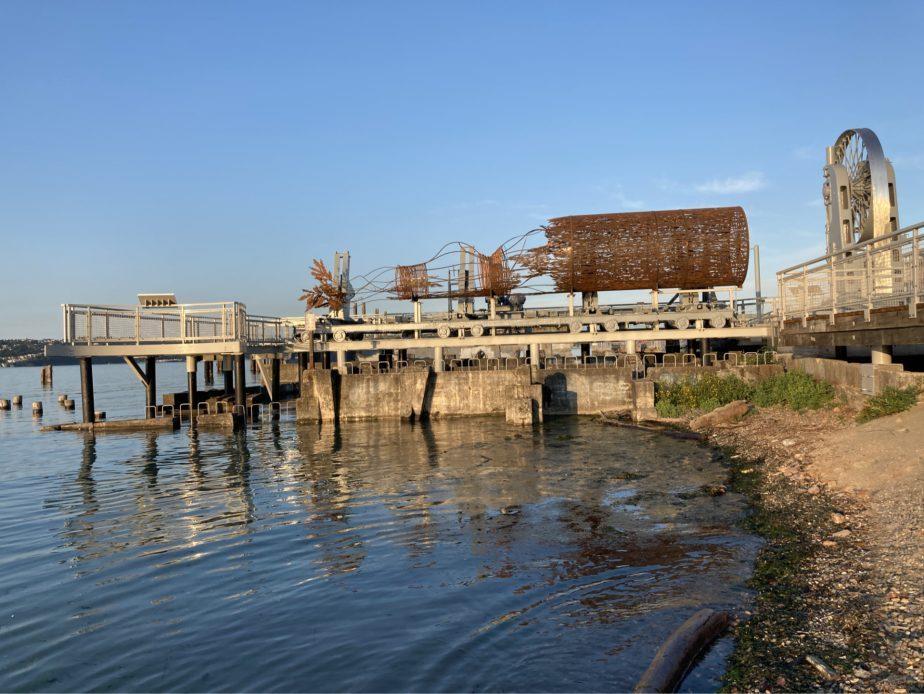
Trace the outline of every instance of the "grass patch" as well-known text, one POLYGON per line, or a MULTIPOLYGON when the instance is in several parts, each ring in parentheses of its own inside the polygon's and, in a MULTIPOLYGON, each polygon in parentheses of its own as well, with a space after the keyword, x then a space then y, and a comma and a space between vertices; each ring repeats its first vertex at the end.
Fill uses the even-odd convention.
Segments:
POLYGON ((835 398, 836 394, 835 388, 829 383, 817 380, 801 371, 791 371, 771 376, 758 384, 754 387, 751 399, 754 404, 763 407, 777 405, 784 406, 799 412, 806 410, 815 410, 830 405, 835 398))
POLYGON ((891 387, 887 387, 879 394, 870 398, 856 418, 857 423, 864 423, 880 417, 905 411, 917 403, 918 387, 910 386, 902 389, 891 387))
POLYGON ((655 407, 660 417, 679 417, 693 412, 710 411, 735 400, 745 400, 750 398, 754 388, 736 376, 719 377, 708 372, 697 379, 684 379, 668 385, 658 384, 656 388, 655 407))

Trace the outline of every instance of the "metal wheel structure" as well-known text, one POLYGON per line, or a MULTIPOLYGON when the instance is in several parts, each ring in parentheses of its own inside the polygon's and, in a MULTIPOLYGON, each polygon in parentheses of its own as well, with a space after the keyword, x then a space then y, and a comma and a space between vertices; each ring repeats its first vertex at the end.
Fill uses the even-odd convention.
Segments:
MULTIPOLYGON (((889 230, 890 216, 889 176, 888 165, 878 138, 872 130, 864 128, 846 130, 838 137, 832 150, 832 163, 845 167, 849 182, 847 205, 852 222, 851 238, 845 238, 844 243, 850 244, 868 240, 889 230)), ((837 193, 828 191, 827 196, 837 193)))

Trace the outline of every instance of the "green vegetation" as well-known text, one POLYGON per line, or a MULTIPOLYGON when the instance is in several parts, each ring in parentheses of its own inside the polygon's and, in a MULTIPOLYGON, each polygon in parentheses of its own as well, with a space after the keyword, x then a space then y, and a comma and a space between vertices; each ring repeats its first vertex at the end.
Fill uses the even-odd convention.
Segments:
POLYGON ((754 387, 736 376, 718 376, 714 374, 705 374, 698 379, 684 380, 668 385, 658 385, 656 389, 655 405, 660 417, 677 417, 698 412, 706 412, 736 400, 748 400, 759 406, 770 406, 777 405, 800 411, 828 406, 835 399, 835 388, 828 383, 817 380, 802 372, 794 371, 771 376, 754 387))
POLYGON ((736 376, 721 377, 708 373, 695 380, 681 380, 669 385, 657 384, 655 400, 656 409, 660 417, 676 417, 695 412, 709 411, 735 400, 749 399, 753 388, 736 376))
POLYGON ((784 406, 799 412, 806 410, 815 410, 827 406, 834 400, 836 393, 835 388, 829 383, 817 380, 801 371, 789 371, 781 374, 774 375, 757 384, 753 391, 751 399, 754 404, 765 407, 775 405, 784 406))
POLYGON ((905 411, 917 403, 918 387, 912 386, 903 389, 887 387, 879 394, 870 398, 857 417, 857 422, 862 423, 884 416, 905 411))

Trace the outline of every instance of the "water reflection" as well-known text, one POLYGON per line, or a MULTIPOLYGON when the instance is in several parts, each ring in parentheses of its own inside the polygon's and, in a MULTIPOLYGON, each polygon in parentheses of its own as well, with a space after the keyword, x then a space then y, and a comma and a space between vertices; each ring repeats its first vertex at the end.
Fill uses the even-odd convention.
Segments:
MULTIPOLYGON (((705 448, 653 435, 567 419, 526 431, 489 419, 437 421, 412 425, 380 422, 301 426, 283 420, 232 434, 189 431, 83 440, 78 474, 61 478, 44 501, 64 519, 52 537, 74 573, 63 577, 63 596, 44 596, 46 615, 38 634, 69 645, 60 664, 48 665, 61 678, 53 688, 449 690, 464 689, 610 689, 630 686, 659 640, 685 615, 703 605, 738 607, 746 596, 743 584, 756 546, 734 528, 744 509, 740 498, 693 495, 691 491, 723 480, 725 473, 705 448), (111 651, 114 644, 125 644, 121 679, 101 678, 66 665, 111 651), (89 610, 99 619, 96 638, 74 642, 53 627, 89 610), (242 639, 277 665, 256 669, 232 655, 242 639), (169 652, 173 666, 165 671, 156 658, 169 652)), ((15 658, 27 658, 26 641, 14 643, 15 658)), ((707 671, 706 687, 721 668, 720 660, 707 671)), ((32 680, 6 680, 14 688, 32 680)))

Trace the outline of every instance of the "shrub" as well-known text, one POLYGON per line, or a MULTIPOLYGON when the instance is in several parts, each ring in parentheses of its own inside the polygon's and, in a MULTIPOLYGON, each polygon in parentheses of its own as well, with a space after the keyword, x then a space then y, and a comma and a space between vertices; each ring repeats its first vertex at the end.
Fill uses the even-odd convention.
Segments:
POLYGON ((819 381, 800 371, 790 371, 780 374, 774 375, 757 384, 753 391, 752 399, 753 403, 759 406, 769 406, 778 405, 785 406, 797 411, 820 409, 830 404, 835 396, 835 389, 830 383, 819 381))
POLYGON ((857 422, 862 423, 884 416, 901 412, 907 410, 917 402, 918 389, 914 385, 903 389, 887 387, 879 394, 870 398, 857 417, 857 422))
POLYGON ((669 385, 658 384, 656 389, 655 406, 660 417, 677 417, 695 412, 712 410, 735 400, 745 400, 751 397, 752 387, 736 376, 719 377, 708 373, 697 379, 685 379, 669 385))

